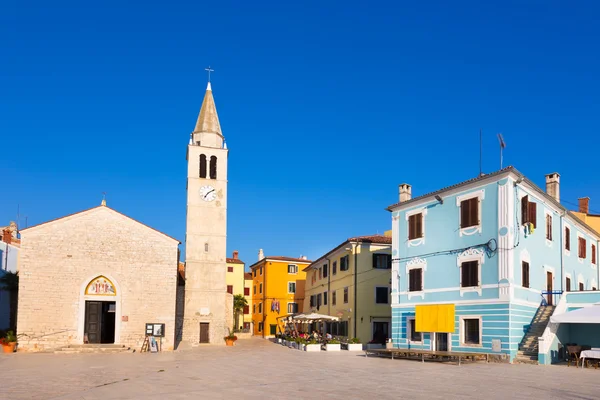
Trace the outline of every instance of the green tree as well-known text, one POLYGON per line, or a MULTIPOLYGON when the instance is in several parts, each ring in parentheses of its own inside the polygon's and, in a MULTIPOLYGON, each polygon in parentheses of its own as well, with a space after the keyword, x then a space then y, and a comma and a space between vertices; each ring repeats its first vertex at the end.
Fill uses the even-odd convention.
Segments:
POLYGON ((235 324, 234 331, 237 331, 239 326, 239 315, 243 313, 244 307, 245 307, 249 304, 248 303, 246 299, 243 295, 239 294, 235 295, 234 294, 233 304, 234 314, 234 318, 235 324))
POLYGON ((8 292, 10 301, 9 322, 10 329, 16 332, 17 312, 18 293, 19 285, 19 281, 18 272, 14 273, 9 271, 0 272, 0 288, 8 292))

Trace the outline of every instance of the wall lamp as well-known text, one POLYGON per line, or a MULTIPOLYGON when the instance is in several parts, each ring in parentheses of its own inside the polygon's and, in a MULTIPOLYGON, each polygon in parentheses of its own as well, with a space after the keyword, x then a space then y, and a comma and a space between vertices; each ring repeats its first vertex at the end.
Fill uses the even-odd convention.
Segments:
POLYGON ((438 195, 436 195, 434 196, 437 201, 441 204, 443 204, 443 199, 438 195))

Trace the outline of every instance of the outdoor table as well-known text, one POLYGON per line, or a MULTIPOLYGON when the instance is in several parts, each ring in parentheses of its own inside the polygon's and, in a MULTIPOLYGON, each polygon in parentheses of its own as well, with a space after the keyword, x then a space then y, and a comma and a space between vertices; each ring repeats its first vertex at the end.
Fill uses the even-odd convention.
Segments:
POLYGON ((585 350, 581 352, 580 356, 582 368, 586 367, 585 366, 585 359, 588 358, 600 359, 600 350, 598 350, 592 349, 594 350, 585 350))

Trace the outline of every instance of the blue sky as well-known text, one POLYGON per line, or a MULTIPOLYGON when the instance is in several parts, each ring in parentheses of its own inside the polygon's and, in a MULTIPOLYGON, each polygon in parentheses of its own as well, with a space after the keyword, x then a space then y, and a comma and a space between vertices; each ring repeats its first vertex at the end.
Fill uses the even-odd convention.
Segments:
POLYGON ((408 181, 416 196, 478 175, 478 131, 484 129, 483 170, 488 173, 500 167, 496 134, 501 131, 506 139, 505 165, 512 164, 543 188, 545 173, 557 171, 561 174, 561 198, 575 204, 578 197, 591 196, 590 208, 600 213, 600 190, 595 151, 600 135, 600 51, 600 5, 590 2, 520 1, 486 2, 158 2, 154 1, 100 2, 29 2, 5 3, 1 19, 0 110, 2 199, 0 203, 0 225, 14 219, 20 204, 21 223, 35 224, 97 205, 106 191, 109 206, 184 241, 185 235, 185 150, 206 88, 205 66, 213 66, 213 91, 229 150, 228 254, 237 248, 248 265, 255 261, 259 247, 269 255, 317 257, 350 236, 378 233, 390 228, 390 216, 384 208, 397 200, 397 184, 408 181))

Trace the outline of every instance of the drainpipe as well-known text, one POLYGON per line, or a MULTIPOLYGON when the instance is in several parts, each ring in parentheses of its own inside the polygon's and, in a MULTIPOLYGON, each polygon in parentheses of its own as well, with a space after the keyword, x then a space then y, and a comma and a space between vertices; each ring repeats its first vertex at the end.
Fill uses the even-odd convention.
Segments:
POLYGON ((357 251, 358 243, 355 243, 353 247, 354 255, 354 326, 353 337, 357 337, 357 320, 358 316, 357 311, 357 260, 357 251))

